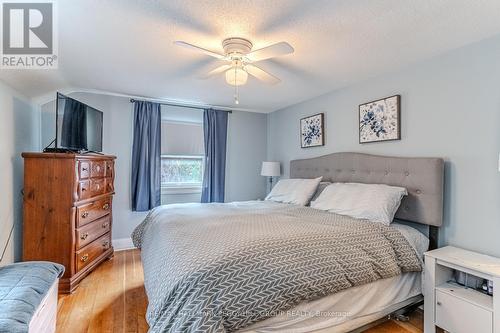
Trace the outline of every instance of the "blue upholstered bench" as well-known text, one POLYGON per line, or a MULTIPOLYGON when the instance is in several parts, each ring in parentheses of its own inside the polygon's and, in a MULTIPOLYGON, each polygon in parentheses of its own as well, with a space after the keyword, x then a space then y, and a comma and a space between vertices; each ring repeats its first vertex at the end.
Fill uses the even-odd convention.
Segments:
POLYGON ((0 332, 16 333, 37 332, 55 332, 55 318, 57 311, 57 293, 59 277, 63 274, 65 268, 61 265, 49 262, 22 262, 0 267, 0 332))

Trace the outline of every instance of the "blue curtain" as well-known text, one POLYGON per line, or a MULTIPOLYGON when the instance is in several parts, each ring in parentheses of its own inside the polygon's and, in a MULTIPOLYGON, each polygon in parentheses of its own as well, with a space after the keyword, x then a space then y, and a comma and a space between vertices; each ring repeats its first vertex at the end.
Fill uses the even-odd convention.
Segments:
POLYGON ((224 202, 225 173, 226 155, 228 112, 215 110, 204 110, 204 119, 203 123, 205 152, 205 163, 201 203, 216 202, 224 202))
POLYGON ((161 186, 160 179, 161 157, 161 111, 160 104, 143 101, 136 101, 134 105, 134 129, 132 159, 132 211, 147 211, 161 204, 161 186))

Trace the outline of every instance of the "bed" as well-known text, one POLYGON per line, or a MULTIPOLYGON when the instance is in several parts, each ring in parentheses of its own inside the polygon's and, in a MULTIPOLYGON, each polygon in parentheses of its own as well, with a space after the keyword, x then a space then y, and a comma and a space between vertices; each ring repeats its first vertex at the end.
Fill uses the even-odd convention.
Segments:
POLYGON ((151 332, 349 332, 421 299, 421 257, 429 242, 436 247, 437 229, 442 223, 443 201, 443 160, 438 158, 408 158, 379 156, 355 153, 336 153, 311 159, 295 160, 290 163, 290 178, 313 178, 321 176, 327 181, 384 184, 405 187, 409 193, 402 202, 395 218, 430 226, 429 240, 411 227, 402 224, 388 226, 304 207, 270 202, 247 202, 223 204, 186 204, 162 206, 152 211, 133 233, 134 244, 141 249, 145 276, 145 286, 149 301, 147 317, 151 332))

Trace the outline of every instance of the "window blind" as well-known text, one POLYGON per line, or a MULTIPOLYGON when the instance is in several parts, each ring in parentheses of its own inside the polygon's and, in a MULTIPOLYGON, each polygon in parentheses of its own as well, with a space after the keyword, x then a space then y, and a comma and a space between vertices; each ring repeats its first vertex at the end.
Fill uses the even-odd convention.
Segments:
POLYGON ((193 156, 204 155, 203 127, 202 124, 192 123, 194 124, 186 123, 162 122, 162 142, 161 146, 162 155, 176 155, 193 156))

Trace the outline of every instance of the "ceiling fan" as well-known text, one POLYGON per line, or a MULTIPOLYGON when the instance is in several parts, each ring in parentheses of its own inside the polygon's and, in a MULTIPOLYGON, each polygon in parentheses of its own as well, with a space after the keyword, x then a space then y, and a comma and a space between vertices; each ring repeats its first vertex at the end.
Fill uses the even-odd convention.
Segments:
POLYGON ((224 55, 183 41, 175 41, 174 44, 208 55, 220 60, 228 62, 229 63, 218 67, 212 70, 202 77, 205 79, 218 74, 225 73, 226 82, 235 87, 235 103, 239 105, 238 94, 238 86, 244 85, 247 82, 248 74, 264 82, 271 84, 276 84, 280 82, 280 79, 257 66, 254 63, 264 60, 292 53, 294 52, 293 47, 286 42, 281 42, 267 46, 257 50, 252 51, 253 44, 248 39, 237 37, 233 37, 222 40, 222 44, 224 55))

